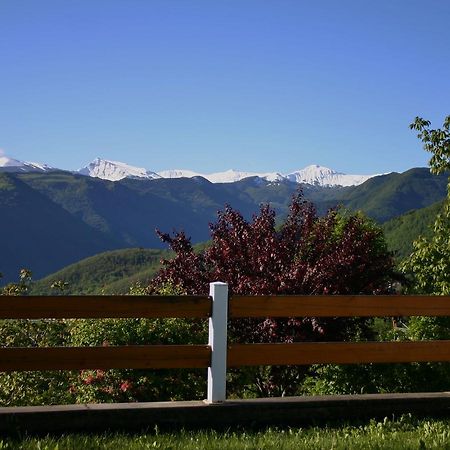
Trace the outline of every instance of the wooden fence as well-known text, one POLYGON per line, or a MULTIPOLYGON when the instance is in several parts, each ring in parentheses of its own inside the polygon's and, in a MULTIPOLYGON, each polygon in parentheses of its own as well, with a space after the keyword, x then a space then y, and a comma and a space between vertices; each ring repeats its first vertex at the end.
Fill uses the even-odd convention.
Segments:
POLYGON ((450 361, 450 341, 354 342, 310 342, 286 344, 227 344, 227 318, 262 317, 355 317, 418 316, 450 316, 450 297, 446 296, 250 296, 234 296, 228 299, 228 285, 219 283, 211 283, 210 296, 122 296, 16 297, 0 296, 0 319, 85 318, 203 318, 209 320, 209 343, 204 345, 140 345, 89 347, 22 348, 8 347, 0 348, 0 371, 58 370, 63 369, 101 369, 124 368, 134 369, 161 368, 208 368, 208 386, 207 401, 211 403, 225 401, 225 381, 227 367, 236 367, 248 365, 297 365, 329 363, 345 364, 450 361))

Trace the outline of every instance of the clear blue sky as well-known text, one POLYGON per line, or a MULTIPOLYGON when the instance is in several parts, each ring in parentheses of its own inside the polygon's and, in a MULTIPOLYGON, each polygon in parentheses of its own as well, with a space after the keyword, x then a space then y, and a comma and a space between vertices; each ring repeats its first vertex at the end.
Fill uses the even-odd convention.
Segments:
POLYGON ((426 165, 429 158, 408 125, 417 114, 439 126, 450 111, 450 0, 332 0, 191 0, 0 0, 0 147, 6 155, 20 159, 43 162, 62 168, 77 169, 98 156, 152 169, 187 168, 203 172, 221 171, 232 167, 240 170, 289 172, 315 162, 347 173, 373 173, 403 170, 426 165))

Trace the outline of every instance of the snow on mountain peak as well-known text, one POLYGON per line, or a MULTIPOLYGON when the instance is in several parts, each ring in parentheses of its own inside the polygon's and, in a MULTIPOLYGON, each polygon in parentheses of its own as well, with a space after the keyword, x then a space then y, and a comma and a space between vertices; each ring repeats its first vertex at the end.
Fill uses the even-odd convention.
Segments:
POLYGON ((187 177, 200 176, 213 183, 230 183, 242 180, 243 179, 251 177, 258 177, 270 182, 279 181, 286 178, 278 172, 264 173, 249 172, 243 171, 238 171, 234 169, 230 169, 225 171, 207 174, 198 173, 190 170, 182 170, 178 169, 176 170, 167 170, 159 172, 157 174, 164 178, 174 178, 187 177))
POLYGON ((349 186, 362 184, 363 182, 376 175, 349 175, 339 172, 337 172, 329 168, 317 165, 309 165, 303 169, 287 174, 286 178, 291 181, 299 183, 304 183, 319 186, 349 186))
POLYGON ((166 170, 158 172, 157 173, 160 177, 165 178, 189 178, 197 176, 201 176, 204 177, 204 175, 200 174, 200 173, 189 170, 181 169, 169 169, 171 170, 166 170))
POLYGON ((0 167, 20 167, 24 165, 25 164, 21 161, 14 159, 8 157, 4 155, 0 155, 0 167))
POLYGON ((213 183, 227 183, 239 181, 245 178, 256 176, 258 176, 258 174, 251 172, 238 171, 233 169, 230 169, 223 172, 212 173, 210 174, 204 175, 204 177, 213 183))
POLYGON ((375 175, 349 175, 335 171, 329 168, 317 165, 310 165, 302 169, 284 175, 278 172, 272 172, 262 173, 242 171, 231 169, 221 172, 204 174, 188 170, 177 169, 158 172, 158 175, 163 178, 175 178, 201 176, 213 183, 230 183, 239 181, 245 178, 256 177, 269 182, 278 182, 287 180, 298 183, 303 183, 318 186, 348 186, 360 184, 375 175))
MULTIPOLYGON (((231 169, 221 172, 205 174, 190 170, 178 169, 166 170, 156 173, 147 169, 133 166, 122 162, 104 159, 97 157, 89 164, 76 172, 80 174, 112 181, 117 181, 125 178, 144 179, 150 180, 162 178, 202 177, 213 183, 233 183, 251 177, 256 177, 261 182, 277 183, 284 181, 288 181, 316 186, 351 186, 361 184, 370 178, 377 175, 349 175, 318 165, 310 165, 302 169, 286 174, 282 174, 278 172, 250 172, 231 169)), ((27 172, 32 171, 43 172, 56 169, 44 164, 20 161, 6 156, 4 152, 0 152, 0 170, 5 171, 27 172)))
POLYGON ((0 156, 0 167, 5 168, 16 168, 20 170, 17 170, 22 172, 39 171, 46 171, 54 169, 46 164, 37 163, 33 162, 26 162, 11 158, 8 157, 2 153, 0 156))
POLYGON ((149 179, 153 179, 160 178, 160 176, 154 172, 147 170, 144 168, 135 167, 122 162, 102 159, 98 157, 77 172, 80 174, 112 181, 117 181, 126 178, 149 179))

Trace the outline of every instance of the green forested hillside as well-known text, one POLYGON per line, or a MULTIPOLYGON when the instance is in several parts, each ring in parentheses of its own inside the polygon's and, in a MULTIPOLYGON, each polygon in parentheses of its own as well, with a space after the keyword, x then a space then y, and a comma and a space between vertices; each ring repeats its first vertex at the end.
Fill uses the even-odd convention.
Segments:
POLYGON ((369 216, 381 223, 412 210, 429 206, 445 197, 448 178, 448 174, 432 175, 428 168, 415 168, 399 174, 395 173, 371 178, 361 185, 353 187, 340 193, 336 199, 351 210, 362 210, 369 216))
POLYGON ((394 252, 395 258, 402 259, 408 256, 413 251, 412 242, 420 236, 429 236, 432 232, 432 226, 436 216, 442 208, 443 203, 441 201, 422 209, 414 210, 385 222, 382 226, 389 249, 394 252))
POLYGON ((20 176, 23 181, 58 204, 71 214, 80 219, 103 234, 120 242, 127 247, 138 246, 156 248, 161 247, 161 243, 155 232, 156 227, 164 230, 185 229, 194 241, 206 240, 208 231, 208 222, 213 219, 215 211, 223 206, 223 199, 215 195, 214 186, 205 186, 188 179, 166 180, 126 180, 114 182, 67 173, 54 173, 45 177, 38 174, 24 174, 20 176))
POLYGON ((125 249, 102 253, 75 263, 34 283, 32 290, 32 295, 56 294, 51 288, 52 282, 61 281, 69 283, 65 292, 72 295, 79 294, 98 294, 102 293, 119 294, 127 293, 131 285, 137 282, 144 283, 152 278, 160 266, 161 258, 169 256, 169 252, 165 250, 147 249, 125 249))
POLYGON ((30 268, 38 278, 54 271, 61 267, 104 250, 122 247, 121 243, 94 229, 77 217, 71 214, 39 192, 33 189, 12 174, 0 173, 0 271, 4 276, 4 280, 16 280, 20 268, 30 268))
MULTIPOLYGON (((138 282, 145 286, 161 267, 160 260, 172 257, 173 253, 169 250, 155 249, 131 248, 101 253, 72 264, 33 283, 31 294, 36 295, 51 295, 59 292, 51 288, 52 284, 59 281, 68 283, 64 293, 69 295, 94 294, 125 294, 129 292, 130 288, 138 282)), ((206 241, 193 246, 196 252, 203 251, 211 242, 206 241)))

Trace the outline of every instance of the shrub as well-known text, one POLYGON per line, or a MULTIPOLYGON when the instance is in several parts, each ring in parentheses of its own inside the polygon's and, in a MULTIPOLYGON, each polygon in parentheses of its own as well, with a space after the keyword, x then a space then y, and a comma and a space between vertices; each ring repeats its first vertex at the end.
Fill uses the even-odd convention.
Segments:
MULTIPOLYGON (((148 288, 150 293, 167 283, 178 286, 189 294, 208 294, 208 283, 219 280, 228 283, 231 293, 249 295, 304 294, 378 294, 390 292, 394 276, 392 259, 387 249, 381 230, 361 214, 351 214, 340 211, 331 211, 324 217, 318 217, 313 206, 299 194, 293 197, 288 217, 281 227, 275 227, 275 213, 267 206, 262 206, 259 215, 255 215, 251 222, 246 221, 241 214, 230 207, 219 213, 218 222, 211 225, 211 245, 202 252, 196 253, 185 234, 181 231, 173 236, 159 232, 161 238, 176 253, 173 259, 163 261, 163 267, 148 288)), ((230 323, 230 339, 242 342, 291 342, 307 340, 338 340, 370 337, 371 331, 367 320, 351 318, 294 318, 278 319, 268 318, 264 320, 251 319, 235 320, 230 323)), ((297 393, 300 382, 306 374, 307 368, 273 367, 268 368, 244 369, 242 377, 231 376, 230 391, 242 389, 240 379, 245 385, 250 379, 254 393, 260 395, 280 395, 297 393)))

